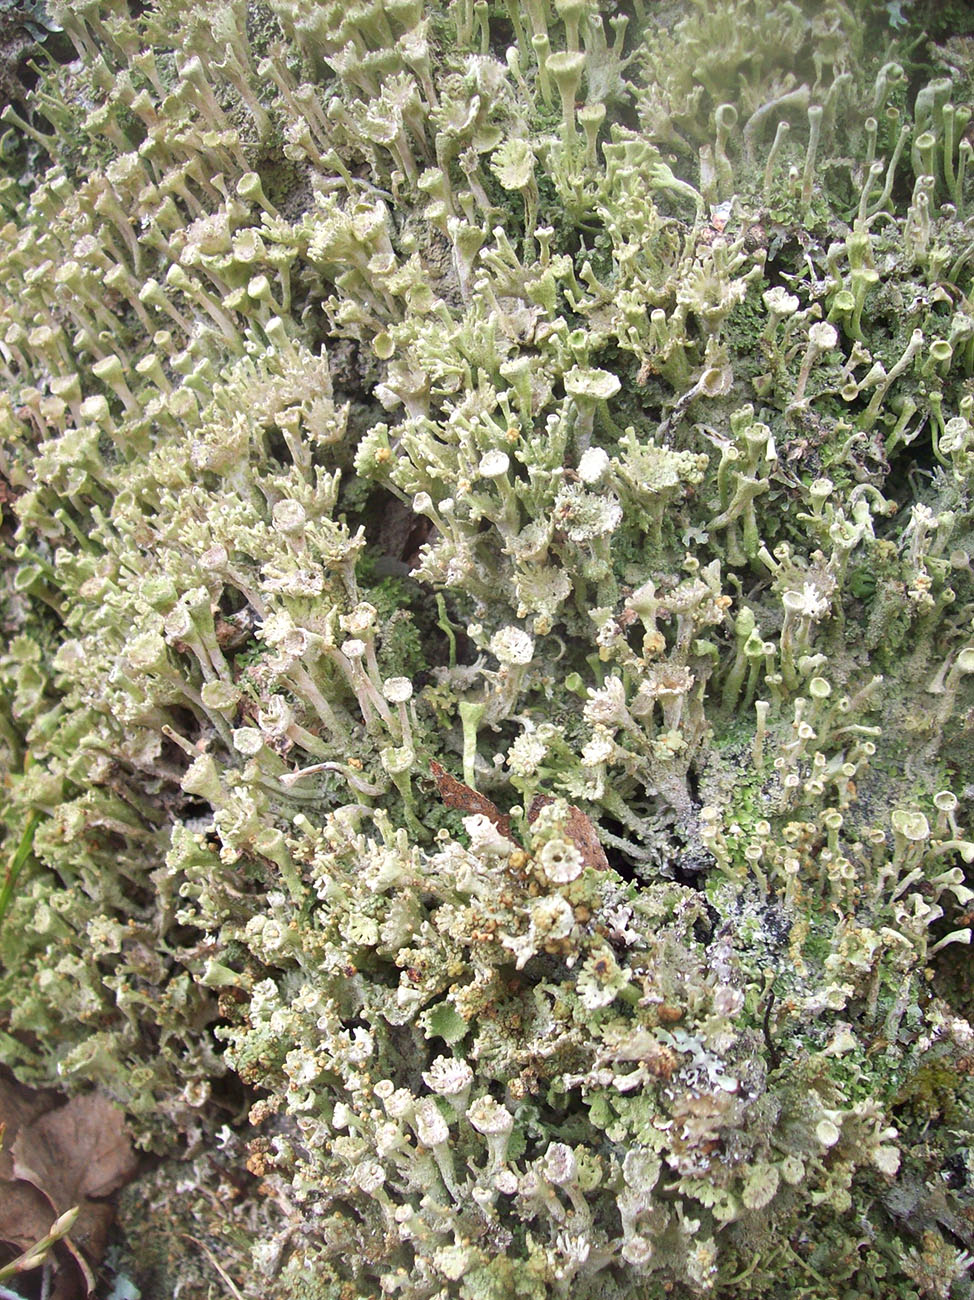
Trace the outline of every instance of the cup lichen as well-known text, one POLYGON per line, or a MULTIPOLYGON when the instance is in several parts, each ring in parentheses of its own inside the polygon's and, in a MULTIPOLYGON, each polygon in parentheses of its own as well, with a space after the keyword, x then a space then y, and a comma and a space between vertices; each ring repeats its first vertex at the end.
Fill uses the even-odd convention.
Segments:
POLYGON ((7 129, 0 146, 0 577, 0 827, 10 868, 0 899, 0 1061, 27 1085, 108 1092, 159 1165, 124 1193, 117 1264, 148 1294, 207 1295, 220 1270, 245 1297, 423 1299, 969 1297, 974 1256, 971 927, 974 797, 974 366, 970 36, 924 39, 919 3, 690 3, 234 0, 83 3, 27 4, 15 48, 36 41, 30 90, 0 57, 7 129))

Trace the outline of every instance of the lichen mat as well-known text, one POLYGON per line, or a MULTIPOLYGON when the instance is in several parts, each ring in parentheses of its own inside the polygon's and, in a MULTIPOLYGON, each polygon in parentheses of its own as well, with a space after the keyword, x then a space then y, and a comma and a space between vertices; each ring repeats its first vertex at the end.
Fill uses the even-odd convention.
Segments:
POLYGON ((433 1, 1 2, 0 305, 0 1096, 0 1266, 11 1294, 37 1295, 42 1269, 60 1297, 282 1300, 870 1300, 970 1298, 974 1240, 974 1003, 969 952, 974 854, 974 267, 971 12, 931 1, 433 1), (143 1162, 120 1196, 111 1238, 81 1230, 100 1194, 90 1179, 54 1194, 24 1155, 36 1099, 97 1098, 104 1145, 123 1123, 143 1162), (44 1250, 9 1209, 28 1186, 45 1197, 44 1250))

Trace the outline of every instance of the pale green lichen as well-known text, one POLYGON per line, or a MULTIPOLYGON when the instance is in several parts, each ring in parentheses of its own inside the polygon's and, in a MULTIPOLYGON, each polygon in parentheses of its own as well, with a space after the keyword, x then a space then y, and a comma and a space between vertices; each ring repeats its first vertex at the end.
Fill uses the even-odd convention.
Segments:
POLYGON ((50 5, 77 58, 41 64, 34 93, 5 111, 0 248, 0 439, 5 647, 0 655, 0 813, 16 874, 0 910, 0 1058, 27 1083, 108 1090, 164 1165, 126 1193, 120 1229, 146 1294, 207 1295, 215 1258, 244 1296, 490 1300, 515 1296, 937 1297, 970 1295, 972 1139, 970 940, 974 570, 974 417, 969 44, 920 47, 898 7, 853 3, 431 3, 157 3, 134 15, 119 2, 50 5))

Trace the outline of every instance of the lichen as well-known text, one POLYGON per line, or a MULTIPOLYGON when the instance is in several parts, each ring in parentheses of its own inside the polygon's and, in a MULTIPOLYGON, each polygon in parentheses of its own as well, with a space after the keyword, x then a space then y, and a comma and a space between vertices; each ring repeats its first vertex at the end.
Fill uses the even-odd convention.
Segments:
POLYGON ((4 643, 0 656, 0 820, 10 872, 0 900, 0 1060, 26 1084, 111 1095, 157 1168, 124 1194, 116 1262, 149 1294, 204 1296, 223 1273, 245 1297, 456 1299, 970 1296, 973 1064, 971 982, 957 956, 971 940, 974 791, 974 330, 969 36, 923 38, 921 4, 540 0, 524 5, 429 0, 64 3, 30 8, 67 46, 44 58, 0 148, 0 488, 4 643))

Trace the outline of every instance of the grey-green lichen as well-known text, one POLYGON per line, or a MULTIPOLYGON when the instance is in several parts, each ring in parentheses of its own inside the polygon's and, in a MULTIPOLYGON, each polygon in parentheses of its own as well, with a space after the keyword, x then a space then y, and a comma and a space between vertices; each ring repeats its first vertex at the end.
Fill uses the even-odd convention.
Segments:
POLYGON ((59 64, 37 47, 37 87, 1 116, 0 391, 4 649, 0 655, 0 810, 8 854, 32 857, 0 899, 0 1058, 26 1083, 108 1090, 164 1165, 127 1193, 121 1226, 151 1294, 209 1295, 215 1259, 244 1296, 490 1300, 512 1297, 963 1297, 974 1259, 969 869, 974 860, 974 339, 970 40, 923 45, 909 4, 825 3, 370 2, 62 3, 38 21, 72 41, 75 58, 59 64))

